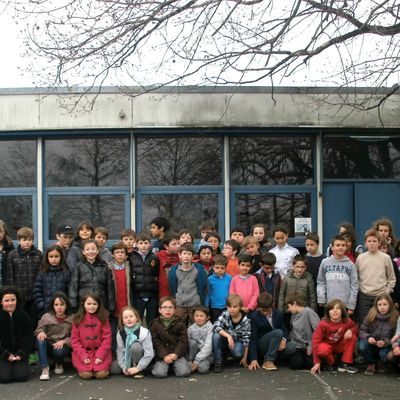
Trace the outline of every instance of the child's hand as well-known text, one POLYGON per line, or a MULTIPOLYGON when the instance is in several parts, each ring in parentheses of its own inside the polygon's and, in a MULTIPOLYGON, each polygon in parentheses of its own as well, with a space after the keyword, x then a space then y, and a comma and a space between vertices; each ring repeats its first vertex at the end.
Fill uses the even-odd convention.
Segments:
POLYGON ((96 364, 94 365, 98 365, 102 363, 104 361, 102 359, 98 358, 96 358, 94 363, 96 364))
POLYGON ((195 362, 192 362, 191 367, 191 371, 194 372, 197 370, 198 366, 199 365, 195 362))
POLYGON ((87 358, 88 359, 84 359, 83 362, 85 365, 91 364, 91 360, 87 358))
POLYGON ((61 341, 56 342, 53 344, 53 348, 57 350, 60 349, 62 349, 65 343, 65 341, 63 340, 59 340, 61 341))
POLYGON ((377 345, 377 341, 372 337, 369 337, 367 341, 368 341, 369 344, 373 345, 377 345))
POLYGON ((256 370, 260 368, 260 365, 259 365, 257 360, 253 360, 248 366, 248 368, 251 372, 251 370, 256 370))
POLYGON ((391 343, 394 344, 400 337, 400 335, 396 335, 391 339, 391 343))
POLYGON ((140 372, 140 370, 136 367, 130 367, 132 368, 128 368, 127 371, 128 375, 134 375, 140 372))
POLYGON ((351 339, 353 335, 352 331, 350 330, 352 329, 348 329, 345 333, 344 335, 344 339, 347 340, 351 340, 351 339))
POLYGON ((385 346, 385 341, 383 340, 378 340, 376 343, 377 347, 382 348, 385 346))
POLYGON ((241 358, 239 365, 243 365, 243 367, 247 368, 248 366, 247 361, 247 357, 245 356, 241 358))
POLYGON ((286 346, 286 340, 283 340, 283 338, 280 342, 279 346, 278 351, 282 351, 285 350, 286 346))
POLYGON ((347 308, 347 312, 348 316, 352 316, 354 314, 354 310, 348 309, 347 308))
POLYGON ((48 336, 44 333, 46 332, 41 332, 37 335, 37 339, 41 341, 44 341, 47 337, 48 336))
POLYGON ((247 314, 248 313, 250 312, 250 309, 246 307, 244 307, 243 306, 242 311, 247 314))
POLYGON ((320 372, 320 365, 321 367, 320 363, 316 363, 311 369, 311 373, 314 374, 315 374, 320 372))
POLYGON ((396 356, 400 356, 400 346, 397 345, 393 347, 393 354, 396 356))
POLYGON ((233 337, 230 335, 227 336, 227 337, 229 349, 233 349, 235 344, 234 341, 233 337))
POLYGON ((312 354, 312 349, 307 349, 307 353, 306 351, 307 356, 311 356, 312 354))
POLYGON ((123 373, 125 376, 129 376, 129 374, 128 370, 124 369, 123 368, 123 373))

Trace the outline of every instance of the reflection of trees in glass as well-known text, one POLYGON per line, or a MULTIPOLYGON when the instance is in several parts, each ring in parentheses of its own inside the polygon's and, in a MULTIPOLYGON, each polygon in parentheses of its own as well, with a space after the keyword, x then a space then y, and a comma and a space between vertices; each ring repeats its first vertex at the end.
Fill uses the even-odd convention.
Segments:
POLYGON ((139 138, 137 150, 138 166, 138 175, 139 185, 150 186, 168 186, 191 185, 218 185, 222 184, 222 159, 221 138, 139 138))
POLYGON ((218 197, 216 194, 188 195, 144 195, 142 203, 142 229, 148 230, 151 219, 162 215, 171 221, 172 230, 178 231, 184 228, 188 229, 194 234, 197 239, 201 236, 198 228, 201 223, 206 220, 211 221, 218 227, 218 197))
POLYGON ((400 179, 400 138, 377 138, 355 137, 351 138, 341 137, 329 137, 324 140, 323 154, 324 172, 324 178, 373 178, 400 179))
POLYGON ((94 139, 46 140, 45 145, 46 177, 46 182, 48 186, 87 186, 91 187, 104 186, 112 186, 129 185, 129 143, 127 138, 112 138, 106 139, 102 138, 94 139))
POLYGON ((124 200, 124 196, 119 195, 110 196, 104 195, 100 196, 94 195, 82 195, 78 196, 49 196, 49 217, 50 239, 55 238, 55 234, 57 227, 61 224, 69 223, 75 229, 79 222, 83 220, 87 220, 95 226, 105 226, 109 231, 110 239, 118 239, 120 231, 124 228, 124 217, 125 213, 124 200))
POLYGON ((0 169, 2 172, 0 175, 0 187, 6 188, 15 187, 32 187, 36 185, 36 141, 19 140, 17 141, 0 141, 0 169))
POLYGON ((231 138, 230 143, 231 175, 231 183, 239 185, 262 185, 266 184, 270 185, 279 184, 311 184, 313 181, 313 162, 312 139, 308 137, 295 138, 293 137, 258 137, 256 138, 231 138))
POLYGON ((311 217, 311 196, 307 193, 278 193, 276 194, 236 194, 236 223, 249 233, 251 226, 257 223, 263 223, 270 229, 279 224, 284 224, 290 229, 290 236, 294 236, 294 217, 311 217))
POLYGON ((10 234, 13 239, 16 239, 16 231, 23 226, 32 227, 32 200, 31 196, 0 196, 0 208, 1 212, 0 219, 4 220, 6 223, 10 234))

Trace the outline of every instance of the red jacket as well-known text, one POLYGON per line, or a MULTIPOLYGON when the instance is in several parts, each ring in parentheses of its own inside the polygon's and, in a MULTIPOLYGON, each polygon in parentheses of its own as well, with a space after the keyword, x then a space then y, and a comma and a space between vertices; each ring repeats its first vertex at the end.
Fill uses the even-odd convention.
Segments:
POLYGON ((171 296, 168 283, 168 274, 171 268, 175 265, 179 263, 179 254, 170 254, 165 250, 161 250, 156 254, 159 259, 160 263, 159 268, 159 277, 158 281, 159 285, 159 299, 165 296, 171 296))
POLYGON ((96 315, 86 313, 84 320, 79 325, 73 324, 71 336, 71 346, 73 350, 72 355, 72 363, 78 372, 91 371, 108 371, 112 362, 111 343, 111 329, 108 321, 103 325, 96 315), (103 362, 99 364, 93 364, 96 358, 100 358, 103 362), (88 364, 82 363, 84 359, 90 359, 92 363, 88 364))

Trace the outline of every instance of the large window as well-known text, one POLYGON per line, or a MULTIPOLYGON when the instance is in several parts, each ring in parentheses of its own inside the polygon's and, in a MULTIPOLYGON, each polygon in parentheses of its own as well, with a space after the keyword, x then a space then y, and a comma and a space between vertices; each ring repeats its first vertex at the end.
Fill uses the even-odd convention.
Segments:
POLYGON ((14 195, 12 196, 0 196, 0 205, 1 215, 0 219, 4 220, 6 222, 8 229, 11 238, 16 239, 16 233, 18 229, 24 226, 32 227, 32 221, 33 217, 32 212, 32 196, 28 195, 14 195))
POLYGON ((324 138, 323 149, 323 163, 324 179, 400 179, 400 137, 376 136, 372 137, 364 136, 353 136, 349 137, 337 136, 329 136, 324 138))

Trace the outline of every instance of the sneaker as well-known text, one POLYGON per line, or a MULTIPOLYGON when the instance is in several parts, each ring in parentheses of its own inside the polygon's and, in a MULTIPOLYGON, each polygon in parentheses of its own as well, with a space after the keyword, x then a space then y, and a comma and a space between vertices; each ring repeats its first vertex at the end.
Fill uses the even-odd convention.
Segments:
POLYGON ((30 353, 28 360, 29 365, 36 365, 38 362, 39 361, 38 356, 36 352, 35 352, 31 354, 30 353))
POLYGON ((263 369, 270 371, 274 371, 278 369, 274 363, 273 361, 265 361, 262 366, 263 369))
POLYGON ((216 362, 214 366, 214 370, 213 368, 214 373, 219 373, 223 372, 223 367, 222 362, 216 362))
POLYGON ((64 373, 64 369, 62 364, 57 364, 56 362, 55 366, 54 373, 58 375, 62 374, 64 373))
POLYGON ((341 363, 338 368, 338 371, 341 372, 346 372, 351 374, 355 374, 359 372, 359 369, 350 364, 345 363, 341 363))
POLYGON ((323 367, 323 371, 328 372, 337 372, 337 370, 334 364, 330 365, 331 364, 326 364, 324 368, 323 367))
POLYGON ((367 368, 364 372, 364 376, 365 375, 371 376, 375 374, 375 364, 368 364, 367 368))
POLYGON ((134 374, 133 377, 135 379, 143 379, 144 377, 145 376, 141 373, 136 373, 138 374, 134 374))
POLYGON ((42 370, 42 372, 39 379, 42 381, 46 381, 50 379, 49 371, 49 367, 44 367, 42 370))

